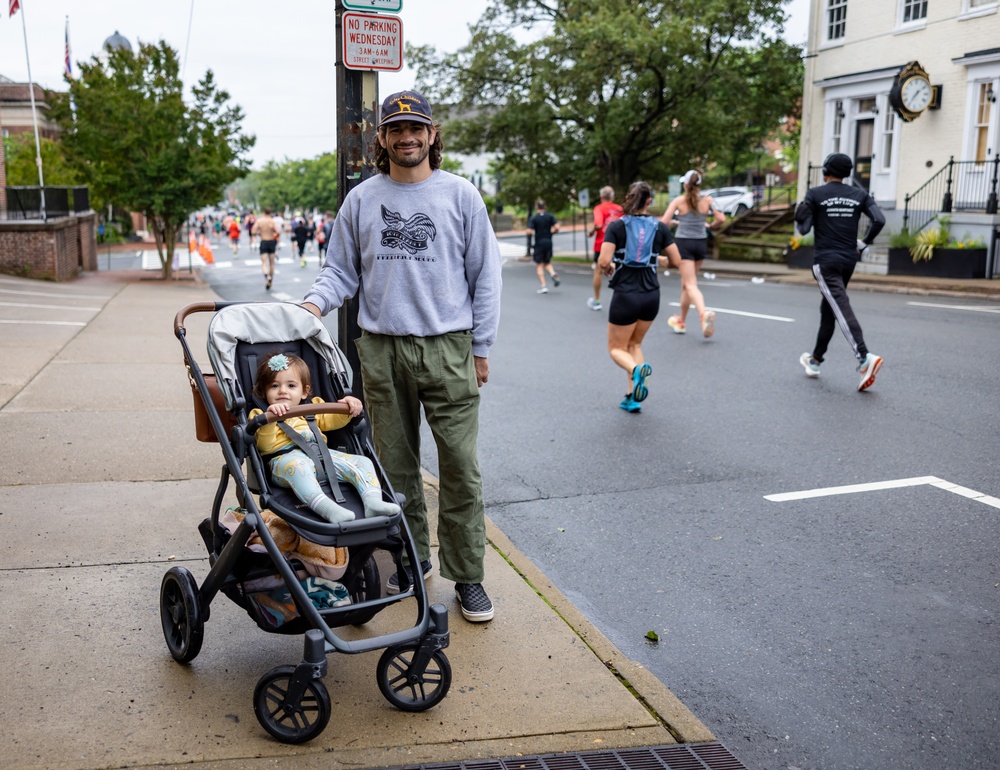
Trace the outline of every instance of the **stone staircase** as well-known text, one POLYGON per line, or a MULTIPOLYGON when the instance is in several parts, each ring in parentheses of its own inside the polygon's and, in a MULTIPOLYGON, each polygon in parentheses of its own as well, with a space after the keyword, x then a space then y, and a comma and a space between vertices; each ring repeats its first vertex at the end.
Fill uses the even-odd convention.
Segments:
POLYGON ((715 239, 716 257, 723 260, 748 261, 783 262, 785 250, 793 233, 794 206, 782 206, 769 208, 755 208, 732 220, 717 234, 715 239))

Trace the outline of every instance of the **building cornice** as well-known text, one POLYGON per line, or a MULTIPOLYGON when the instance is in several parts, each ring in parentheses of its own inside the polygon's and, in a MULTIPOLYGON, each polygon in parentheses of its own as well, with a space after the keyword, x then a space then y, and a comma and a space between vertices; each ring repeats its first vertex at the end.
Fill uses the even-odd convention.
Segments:
POLYGON ((905 65, 905 64, 888 67, 884 67, 873 70, 834 76, 814 81, 814 86, 825 88, 842 85, 848 85, 882 79, 886 77, 893 76, 901 70, 905 65))
POLYGON ((965 53, 963 56, 952 59, 953 63, 964 65, 986 63, 1000 61, 1000 48, 993 48, 980 51, 965 53))

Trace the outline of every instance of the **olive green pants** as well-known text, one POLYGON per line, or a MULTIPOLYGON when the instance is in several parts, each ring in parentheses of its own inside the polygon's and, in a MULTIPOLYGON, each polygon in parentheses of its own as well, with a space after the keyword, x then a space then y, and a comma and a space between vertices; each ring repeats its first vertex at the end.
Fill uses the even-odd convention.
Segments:
POLYGON ((458 583, 480 583, 484 580, 485 530, 483 491, 477 451, 479 397, 470 332, 457 332, 432 337, 392 336, 364 332, 356 342, 360 360, 366 406, 371 422, 376 452, 395 490, 406 496, 404 511, 421 560, 430 559, 430 536, 421 470, 420 439, 421 405, 437 447, 440 479, 438 529, 440 575, 458 583))

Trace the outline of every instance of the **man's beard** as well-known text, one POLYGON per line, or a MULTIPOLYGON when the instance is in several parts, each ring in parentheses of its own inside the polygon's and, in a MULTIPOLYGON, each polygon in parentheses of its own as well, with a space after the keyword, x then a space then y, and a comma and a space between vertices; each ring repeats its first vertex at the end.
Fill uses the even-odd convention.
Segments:
POLYGON ((419 166, 429 156, 429 145, 424 145, 414 154, 403 155, 398 153, 391 147, 387 148, 387 153, 391 162, 401 167, 407 168, 419 166))

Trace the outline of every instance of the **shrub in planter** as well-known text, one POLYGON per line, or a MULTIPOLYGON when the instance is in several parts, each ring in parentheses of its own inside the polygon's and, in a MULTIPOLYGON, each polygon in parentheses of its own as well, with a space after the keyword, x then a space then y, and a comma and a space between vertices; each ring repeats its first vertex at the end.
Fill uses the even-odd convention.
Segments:
POLYGON ((958 240, 950 236, 950 218, 941 217, 937 228, 912 235, 905 230, 890 237, 888 274, 893 275, 909 275, 956 278, 985 278, 986 245, 984 240, 970 238, 967 234, 958 240))

